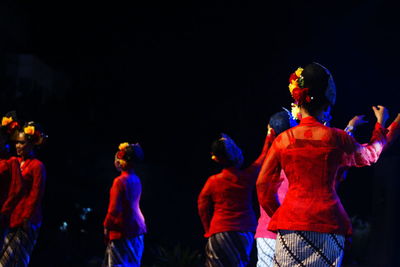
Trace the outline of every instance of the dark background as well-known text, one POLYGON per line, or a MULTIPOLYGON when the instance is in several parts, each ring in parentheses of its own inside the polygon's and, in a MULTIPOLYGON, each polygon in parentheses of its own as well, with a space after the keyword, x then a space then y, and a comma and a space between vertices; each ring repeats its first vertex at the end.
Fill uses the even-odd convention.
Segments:
MULTIPOLYGON (((203 253, 205 241, 197 211, 197 196, 208 176, 218 171, 209 158, 210 144, 222 132, 229 134, 244 150, 246 165, 255 159, 262 148, 269 116, 290 104, 287 76, 298 67, 317 60, 333 72, 338 90, 337 104, 333 111, 333 125, 342 129, 354 114, 366 114, 370 124, 359 129, 356 137, 361 142, 367 142, 374 122, 371 106, 381 104, 389 108, 392 120, 399 111, 398 63, 399 59, 398 14, 388 1, 367 0, 333 1, 277 1, 273 2, 209 1, 153 2, 145 6, 133 6, 116 2, 76 3, 61 1, 51 4, 32 1, 12 1, 0 3, 0 112, 16 110, 20 119, 37 121, 45 128, 49 138, 47 144, 39 153, 39 158, 45 163, 48 173, 44 203, 45 216, 39 239, 32 258, 31 266, 97 266, 102 260, 105 248, 102 237, 102 223, 108 203, 108 191, 114 177, 118 175, 113 166, 113 158, 120 141, 140 142, 146 154, 146 163, 137 168, 144 184, 141 204, 148 226, 144 263, 150 265, 157 259, 156 250, 161 247, 168 251, 178 247, 190 254, 203 253), (84 208, 92 208, 85 218, 81 218, 84 208), (68 223, 67 231, 59 230, 63 221, 68 223)), ((346 253, 347 266, 400 266, 395 256, 400 247, 395 242, 399 234, 396 228, 398 205, 399 145, 397 141, 383 156, 375 167, 351 170, 339 193, 349 214, 354 220, 355 232, 352 249, 346 253)))

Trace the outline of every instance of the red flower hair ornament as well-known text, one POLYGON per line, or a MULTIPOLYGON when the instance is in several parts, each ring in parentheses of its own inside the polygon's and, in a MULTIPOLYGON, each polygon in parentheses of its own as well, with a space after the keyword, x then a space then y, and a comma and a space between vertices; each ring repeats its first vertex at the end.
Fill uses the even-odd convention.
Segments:
POLYGON ((309 88, 303 88, 304 84, 304 79, 302 76, 303 68, 299 67, 295 72, 290 75, 289 80, 289 88, 291 95, 294 100, 294 103, 292 103, 292 116, 295 118, 300 119, 299 109, 299 105, 300 106, 306 103, 310 103, 311 102, 313 98, 309 95, 309 88))

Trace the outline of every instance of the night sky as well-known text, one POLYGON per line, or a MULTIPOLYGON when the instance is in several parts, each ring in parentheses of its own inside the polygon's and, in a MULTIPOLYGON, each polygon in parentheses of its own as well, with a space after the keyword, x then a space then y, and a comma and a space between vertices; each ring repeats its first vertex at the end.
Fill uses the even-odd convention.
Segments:
MULTIPOLYGON (((141 207, 148 225, 145 256, 146 263, 151 265, 151 246, 173 247, 180 244, 202 253, 205 241, 197 209, 197 197, 208 176, 220 171, 210 159, 210 144, 222 132, 229 134, 244 151, 246 166, 261 153, 269 117, 283 107, 290 107, 290 95, 287 88, 289 73, 315 60, 329 68, 335 79, 338 90, 337 104, 333 111, 333 125, 342 129, 355 114, 366 114, 369 121, 374 122, 371 106, 381 104, 389 108, 391 119, 399 112, 398 62, 399 58, 398 15, 388 1, 366 0, 329 2, 316 1, 276 1, 272 4, 267 2, 211 1, 152 2, 146 7, 111 2, 103 3, 71 3, 64 1, 51 4, 21 1, 0 4, 0 56, 1 114, 15 109, 20 119, 38 121, 49 135, 48 143, 38 153, 38 157, 45 163, 48 173, 44 203, 44 221, 31 266, 94 266, 102 259, 105 247, 102 236, 102 225, 108 202, 108 193, 113 178, 118 175, 113 166, 114 155, 120 142, 141 142, 147 161, 137 169, 143 184, 141 207), (32 55, 55 75, 40 78, 55 81, 45 89, 24 90, 25 83, 16 84, 11 75, 4 72, 21 55, 32 55), (64 221, 68 223, 68 231, 62 232, 59 228, 64 221), (82 209, 88 207, 92 210, 82 219, 82 209)), ((339 192, 350 217, 356 216, 374 225, 370 239, 361 246, 356 241, 352 252, 354 264, 374 261, 358 255, 376 249, 375 244, 385 239, 385 255, 377 251, 375 259, 384 258, 389 261, 397 248, 392 245, 398 232, 390 234, 391 224, 396 218, 398 182, 394 181, 400 159, 399 144, 395 143, 383 156, 377 166, 351 171, 339 192)), ((355 135, 360 142, 367 142, 373 125, 369 123, 355 135)))

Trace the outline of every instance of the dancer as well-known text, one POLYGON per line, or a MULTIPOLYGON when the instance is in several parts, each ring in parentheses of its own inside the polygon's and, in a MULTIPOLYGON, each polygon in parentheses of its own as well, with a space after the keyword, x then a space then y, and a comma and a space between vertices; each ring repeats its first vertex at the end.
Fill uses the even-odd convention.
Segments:
POLYGON ((261 154, 253 164, 244 170, 239 169, 243 162, 243 158, 242 151, 228 135, 224 134, 212 144, 212 160, 223 167, 222 172, 209 177, 198 198, 198 212, 205 231, 204 235, 208 240, 206 247, 206 266, 227 266, 231 267, 240 266, 246 266, 248 263, 257 224, 255 213, 252 206, 252 195, 259 170, 269 148, 275 135, 274 130, 270 128, 269 133, 266 138, 261 154))
MULTIPOLYGON (((260 205, 260 216, 258 221, 258 225, 256 231, 255 236, 257 248, 257 267, 272 267, 274 263, 273 261, 275 250, 276 237, 276 233, 272 232, 267 229, 268 223, 269 225, 270 217, 266 213, 260 205)), ((272 115, 269 122, 269 126, 274 130, 276 136, 293 126, 297 125, 297 122, 293 120, 289 112, 287 111, 282 111, 272 115)), ((283 172, 281 174, 282 179, 282 183, 278 190, 278 197, 280 202, 282 202, 287 191, 288 187, 288 183, 286 178, 283 172)))
POLYGON ((38 124, 30 122, 24 125, 23 130, 19 132, 16 138, 16 152, 18 156, 22 176, 21 191, 18 202, 14 210, 11 214, 10 221, 10 229, 5 239, 3 251, 0 260, 0 266, 27 266, 29 262, 31 254, 38 237, 39 231, 42 221, 42 216, 41 203, 44 192, 46 176, 45 168, 42 162, 35 158, 35 148, 43 144, 46 137, 38 124))
POLYGON ((110 191, 110 198, 108 210, 104 223, 104 233, 108 243, 106 250, 106 254, 103 266, 110 267, 115 266, 140 266, 141 259, 144 247, 144 235, 146 232, 146 227, 144 218, 139 206, 139 203, 142 190, 140 179, 135 172, 135 165, 143 160, 144 156, 143 151, 139 144, 122 143, 119 147, 119 151, 116 153, 114 162, 115 166, 121 173, 114 181, 110 191))
MULTIPOLYGON (((268 230, 267 228, 270 220, 271 219, 260 205, 260 215, 256 232, 255 237, 257 245, 257 254, 258 258, 257 263, 257 267, 270 267, 274 266, 274 259, 276 240, 276 233, 268 230)), ((297 125, 297 121, 295 121, 289 111, 288 112, 285 108, 286 112, 279 112, 270 117, 270 125, 275 131, 277 135, 288 129, 297 125)), ((359 115, 353 117, 349 122, 345 130, 349 135, 353 136, 353 133, 359 125, 367 123, 364 119, 364 115, 359 115)), ((288 189, 288 182, 284 172, 281 170, 281 178, 282 182, 277 191, 277 195, 280 203, 282 203, 288 189)), ((339 180, 343 180, 347 174, 347 169, 342 169, 337 173, 339 180)), ((325 121, 325 125, 329 124, 329 121, 325 121)), ((390 126, 393 128, 395 126, 394 123, 390 126)), ((400 119, 399 115, 397 119, 400 119)))
POLYGON ((281 134, 274 142, 264 163, 257 182, 257 191, 260 203, 263 208, 272 219, 269 224, 268 230, 278 231, 275 256, 275 265, 280 266, 340 266, 343 255, 343 249, 345 237, 351 234, 351 223, 336 193, 336 187, 339 179, 337 173, 341 168, 354 166, 359 167, 366 166, 376 162, 386 142, 386 135, 387 130, 383 128, 388 116, 387 110, 383 106, 373 107, 377 122, 369 145, 363 146, 358 143, 344 131, 328 127, 322 124, 323 120, 330 117, 330 109, 335 103, 336 90, 332 76, 327 69, 316 63, 311 63, 304 70, 300 68, 291 75, 289 88, 294 99, 298 112, 297 116, 301 119, 299 126, 290 129, 281 134), (280 170, 284 170, 289 182, 289 188, 282 205, 277 198, 277 190, 282 182, 280 170))
POLYGON ((10 140, 19 129, 19 124, 17 121, 15 112, 8 112, 2 119, 0 129, 0 254, 1 259, 3 242, 9 226, 9 219, 12 211, 13 211, 18 200, 18 195, 20 192, 21 176, 19 164, 18 160, 14 158, 10 158, 9 144, 10 140))

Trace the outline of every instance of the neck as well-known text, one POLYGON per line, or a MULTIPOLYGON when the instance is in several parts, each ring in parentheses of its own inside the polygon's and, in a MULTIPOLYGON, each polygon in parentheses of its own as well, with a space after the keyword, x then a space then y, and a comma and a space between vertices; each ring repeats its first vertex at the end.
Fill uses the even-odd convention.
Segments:
POLYGON ((300 106, 300 110, 301 118, 303 119, 307 117, 313 117, 317 119, 318 121, 322 123, 324 120, 324 112, 322 111, 318 112, 318 114, 314 115, 314 116, 310 114, 307 110, 301 107, 300 106))
POLYGON ((125 174, 134 174, 135 172, 133 168, 127 170, 124 170, 120 173, 125 174))

